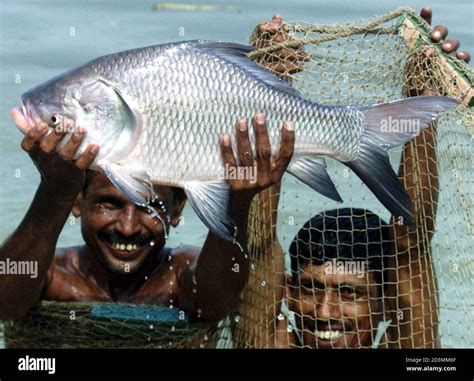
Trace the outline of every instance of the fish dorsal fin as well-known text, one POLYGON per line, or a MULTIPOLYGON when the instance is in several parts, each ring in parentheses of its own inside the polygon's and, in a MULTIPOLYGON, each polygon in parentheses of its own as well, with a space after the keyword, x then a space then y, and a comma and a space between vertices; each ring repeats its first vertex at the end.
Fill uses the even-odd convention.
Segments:
POLYGON ((194 47, 207 54, 222 59, 232 64, 268 85, 288 94, 300 97, 300 94, 288 83, 280 79, 266 70, 261 66, 257 64, 246 55, 256 49, 251 46, 235 43, 207 41, 194 41, 194 47))

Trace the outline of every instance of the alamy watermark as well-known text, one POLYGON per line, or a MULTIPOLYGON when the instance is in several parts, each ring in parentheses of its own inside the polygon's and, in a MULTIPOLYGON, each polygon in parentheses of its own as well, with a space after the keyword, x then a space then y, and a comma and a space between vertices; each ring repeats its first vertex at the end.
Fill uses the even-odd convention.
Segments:
POLYGON ((56 133, 62 133, 60 134, 66 133, 67 135, 67 133, 71 134, 77 131, 78 132, 83 133, 87 131, 86 128, 80 126, 76 126, 72 124, 65 124, 61 123, 53 127, 56 133))
POLYGON ((18 359, 18 371, 44 371, 50 374, 55 374, 56 364, 55 358, 41 358, 31 357, 27 355, 18 359))
POLYGON ((410 119, 392 118, 390 115, 389 117, 381 120, 380 125, 381 132, 394 133, 410 133, 414 136, 418 136, 421 130, 420 124, 420 119, 410 119))
POLYGON ((8 257, 5 261, 0 261, 0 275, 28 275, 33 279, 38 277, 38 261, 20 261, 10 260, 8 257))
POLYGON ((257 181, 257 170, 256 166, 241 167, 237 166, 230 166, 227 162, 225 165, 224 174, 223 178, 227 180, 248 180, 251 184, 255 184, 257 181))
POLYGON ((324 273, 327 275, 357 275, 357 278, 362 278, 365 274, 365 268, 366 264, 364 260, 359 260, 352 261, 346 260, 342 261, 340 260, 333 259, 324 263, 324 273))

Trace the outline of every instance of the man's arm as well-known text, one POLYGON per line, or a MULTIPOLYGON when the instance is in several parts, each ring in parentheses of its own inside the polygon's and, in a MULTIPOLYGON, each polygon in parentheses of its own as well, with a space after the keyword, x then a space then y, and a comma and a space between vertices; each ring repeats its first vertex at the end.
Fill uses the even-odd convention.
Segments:
MULTIPOLYGON (((398 177, 403 181, 414 207, 416 230, 410 230, 398 224, 396 218, 392 218, 395 255, 388 259, 388 298, 392 321, 397 323, 390 329, 389 343, 390 347, 422 348, 439 346, 439 313, 437 284, 431 256, 431 240, 435 230, 435 222, 439 188, 436 151, 436 127, 432 124, 411 142, 405 145, 398 177)), ((431 31, 431 38, 436 42, 445 38, 448 30, 440 25, 431 31)), ((432 89, 423 89, 411 88, 406 90, 410 96, 425 95, 436 95, 432 89)), ((447 40, 442 46, 444 51, 448 53, 455 51, 459 45, 458 40, 447 40)), ((426 21, 431 22, 431 10, 425 7, 420 14, 426 21)), ((457 52, 458 58, 469 61, 470 57, 467 52, 457 52)))
MULTIPOLYGON (((245 318, 239 324, 239 337, 250 346, 258 348, 284 346, 289 337, 286 327, 287 322, 276 319, 281 311, 281 305, 285 292, 285 264, 283 250, 277 236, 277 211, 280 195, 281 182, 278 183, 258 194, 253 200, 251 212, 254 216, 252 229, 254 233, 250 246, 251 256, 254 265, 242 297, 245 301, 253 301, 241 305, 240 312, 245 318), (278 333, 278 340, 276 334, 283 322, 285 326, 283 331, 278 333)), ((303 48, 296 49, 281 49, 276 51, 270 56, 264 56, 257 59, 258 63, 281 79, 291 83, 293 74, 303 70, 304 64, 309 58, 304 52, 303 48)), ((251 41, 252 45, 261 48, 286 41, 292 38, 288 33, 288 28, 279 15, 275 15, 270 22, 265 22, 258 25, 252 34, 251 41)))
POLYGON ((57 240, 72 208, 76 197, 82 188, 85 177, 85 169, 92 163, 98 152, 98 146, 90 145, 77 161, 71 161, 85 135, 85 131, 78 130, 58 154, 54 152, 55 148, 64 137, 64 133, 54 131, 46 137, 47 125, 41 125, 30 129, 21 143, 22 148, 28 153, 41 173, 41 181, 32 203, 22 222, 12 235, 8 237, 0 248, 0 260, 21 261, 36 261, 38 265, 38 277, 32 278, 28 275, 0 275, 0 288, 2 294, 0 300, 0 318, 13 318, 23 316, 39 300, 46 281, 47 273, 54 256, 57 240))
MULTIPOLYGON (((210 232, 205 242, 195 266, 190 266, 184 273, 181 282, 180 299, 180 307, 209 321, 218 321, 237 308, 240 294, 248 278, 249 270, 249 258, 247 254, 248 241, 247 232, 249 211, 252 199, 256 194, 280 181, 293 154, 294 134, 292 126, 288 123, 284 124, 281 131, 281 142, 278 154, 272 158, 270 142, 263 114, 257 114, 252 121, 256 140, 255 156, 250 142, 247 123, 241 120, 236 125, 237 149, 237 159, 233 152, 230 138, 227 134, 221 138, 221 146, 223 161, 230 169, 239 167, 256 170, 256 182, 251 179, 229 180, 231 191, 230 201, 231 205, 232 217, 237 226, 238 232, 236 239, 242 246, 245 251, 241 251, 239 245, 219 238, 210 232)), ((249 171, 239 171, 244 174, 249 171)))

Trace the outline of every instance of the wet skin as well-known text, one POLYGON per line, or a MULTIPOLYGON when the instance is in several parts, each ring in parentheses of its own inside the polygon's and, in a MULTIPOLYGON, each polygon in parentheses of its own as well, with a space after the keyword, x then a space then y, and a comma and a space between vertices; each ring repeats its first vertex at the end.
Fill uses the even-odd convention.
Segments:
MULTIPOLYGON (((85 189, 85 170, 93 161, 99 148, 91 144, 77 160, 72 160, 87 131, 78 130, 58 153, 54 150, 64 137, 64 132, 54 131, 48 135, 45 125, 31 126, 22 142, 22 147, 30 156, 42 175, 40 185, 28 213, 16 231, 5 242, 0 251, 0 258, 38 260, 40 276, 36 279, 8 276, 0 278, 0 289, 4 290, 0 303, 0 315, 6 317, 22 316, 41 298, 56 300, 93 300, 159 304, 167 306, 171 304, 209 321, 219 320, 237 307, 239 295, 248 277, 249 259, 233 242, 224 241, 209 232, 203 248, 184 247, 172 250, 165 247, 165 228, 144 209, 133 204, 117 191, 102 172, 91 176, 85 189), (86 246, 56 250, 56 241, 71 210, 76 217, 81 217, 81 230, 86 246), (235 264, 239 264, 239 272, 232 271, 235 264), (129 250, 127 245, 137 245, 129 250)), ((223 162, 230 167, 256 167, 257 181, 250 179, 229 180, 231 212, 239 232, 237 239, 245 248, 247 243, 247 223, 250 204, 254 195, 268 187, 279 182, 293 154, 294 132, 290 123, 284 123, 281 130, 281 143, 279 151, 272 154, 264 116, 257 113, 252 122, 256 138, 255 148, 250 144, 247 121, 239 120, 235 128, 237 152, 233 152, 230 135, 223 135, 220 140, 223 162)), ((155 189, 166 208, 170 220, 164 219, 167 230, 178 225, 185 199, 184 191, 157 185, 155 189)))
MULTIPOLYGON (((209 233, 202 248, 184 247, 173 249, 164 247, 164 233, 162 225, 152 218, 142 209, 130 203, 112 187, 103 174, 94 175, 84 193, 85 170, 92 163, 100 148, 91 144, 77 161, 72 159, 87 131, 80 126, 60 152, 54 153, 54 149, 65 136, 57 131, 47 136, 45 124, 33 126, 14 109, 11 116, 26 135, 20 145, 30 156, 42 175, 42 179, 34 199, 22 223, 0 248, 0 258, 38 260, 40 274, 39 279, 0 277, 0 289, 7 290, 0 299, 0 316, 15 317, 24 315, 41 297, 54 300, 100 300, 142 303, 173 304, 208 320, 218 320, 237 307, 240 293, 248 277, 249 262, 236 246, 209 233), (71 211, 81 219, 81 229, 86 245, 78 247, 56 249, 57 239, 71 211), (129 252, 113 247, 116 242, 136 244, 137 248, 129 252), (237 263, 240 267, 240 273, 230 271, 237 263)), ((257 183, 250 180, 229 180, 232 217, 238 227, 238 240, 246 247, 247 219, 251 201, 255 194, 273 185, 278 185, 293 153, 294 135, 292 126, 286 122, 282 127, 280 151, 272 153, 263 115, 259 114, 252 120, 256 138, 256 147, 250 145, 247 121, 239 120, 236 126, 236 142, 237 152, 233 152, 229 136, 221 136, 222 161, 230 166, 252 167, 257 169, 257 183)), ((168 231, 177 225, 185 200, 184 193, 173 188, 156 186, 155 190, 162 198, 171 217, 166 227, 168 231)), ((288 58, 289 50, 279 50, 276 55, 287 60, 275 67, 272 62, 265 63, 277 76, 300 70, 299 59, 307 60, 299 50, 288 58)), ((281 16, 274 16, 272 22, 281 23, 281 16)))
MULTIPOLYGON (((13 287, 13 292, 4 292, 0 301, 0 316, 21 316, 39 299, 42 291, 47 298, 62 300, 129 300, 145 302, 156 295, 177 295, 181 288, 177 284, 178 278, 189 279, 185 273, 194 273, 199 254, 207 250, 195 248, 185 248, 170 250, 165 248, 149 250, 147 255, 138 255, 127 262, 123 255, 119 258, 110 250, 103 249, 98 252, 96 248, 107 247, 106 239, 99 238, 99 231, 86 225, 92 246, 97 245, 94 251, 88 245, 74 248, 55 250, 57 238, 72 208, 83 217, 89 213, 89 209, 84 210, 84 205, 88 203, 89 194, 76 200, 84 182, 84 168, 88 167, 97 153, 92 145, 75 163, 70 158, 73 145, 69 143, 69 149, 63 148, 62 159, 48 164, 61 169, 57 176, 42 168, 41 162, 45 163, 45 158, 38 158, 38 145, 41 152, 50 153, 62 136, 47 140, 41 140, 41 130, 32 131, 30 135, 22 142, 22 146, 30 155, 43 173, 41 184, 26 217, 13 235, 6 240, 0 251, 0 257, 20 258, 24 260, 34 251, 44 253, 39 268, 45 276, 36 282, 26 278, 19 281, 6 276, 0 279, 1 290, 9 290, 13 287), (121 274, 122 269, 129 262, 131 268, 136 268, 135 272, 121 274), (61 173, 69 175, 66 182, 61 173), (52 188, 60 191, 52 195, 52 188), (170 271, 170 257, 173 270, 170 271), (176 288, 172 288, 175 279, 176 288)), ((292 52, 282 51, 276 55, 288 59, 286 63, 278 62, 270 62, 265 65, 284 78, 286 73, 294 73, 300 70, 307 59, 301 51, 292 52)), ((280 16, 275 16, 271 22, 259 25, 259 31, 269 32, 271 41, 282 42, 290 37, 281 32, 282 21, 280 16)), ((434 41, 440 41, 446 37, 448 30, 440 25, 434 29, 431 35, 434 41)), ((458 40, 446 40, 442 47, 446 52, 454 54, 459 45, 458 40)), ((133 216, 143 212, 138 209, 132 213, 129 206, 124 206, 124 215, 133 216)), ((467 52, 457 52, 457 57, 468 62, 470 58, 467 52)), ((104 232, 111 233, 110 224, 99 222, 99 226, 104 226, 104 232)), ((431 20, 431 10, 423 9, 422 16, 431 20)), ((163 296, 158 303, 169 304, 171 296, 163 296)), ((222 144, 228 158, 232 157, 229 147, 222 144)), ((242 197, 242 205, 249 204, 248 197, 242 197)), ((139 232, 148 232, 146 226, 141 226, 139 232)), ((208 237, 211 245, 214 237, 208 237)), ((82 139, 80 134, 73 139, 82 139)), ((244 152, 239 149, 239 157, 244 152)), ((123 235, 119 228, 115 231, 123 235)), ((218 301, 216 293, 213 299, 218 301)), ((269 177, 278 178, 274 175, 269 177)))
MULTIPOLYGON (((373 274, 363 280, 361 298, 349 303, 338 290, 343 281, 352 287, 361 282, 355 275, 345 275, 345 280, 339 279, 342 275, 328 275, 321 272, 322 266, 308 266, 300 280, 306 287, 285 287, 286 300, 295 314, 297 327, 304 337, 300 343, 295 333, 287 333, 288 320, 277 320, 275 329, 272 324, 269 331, 275 334, 275 345, 271 341, 269 345, 285 348, 305 345, 313 348, 370 347, 381 315, 382 302, 388 304, 387 309, 393 312, 386 320, 398 321, 397 313, 401 307, 411 315, 411 319, 407 319, 399 325, 393 324, 382 339, 380 347, 429 347, 440 346, 437 337, 437 321, 436 310, 430 315, 425 313, 437 305, 435 280, 430 269, 415 266, 417 256, 426 256, 420 263, 426 266, 431 263, 429 251, 417 253, 412 251, 408 260, 406 247, 419 247, 416 242, 407 241, 407 233, 403 231, 395 236, 397 254, 390 265, 393 269, 393 279, 387 287, 388 300, 380 300, 373 284, 373 274), (335 330, 345 327, 346 335, 335 343, 318 339, 314 333, 317 327, 328 328, 331 321, 335 330), (410 280, 418 274, 425 277, 429 274, 429 279, 423 279, 426 285, 420 294, 422 287, 413 285, 410 280), (412 321, 423 321, 425 328, 416 330, 412 321), (312 289, 311 280, 319 287, 312 289), (428 296, 424 289, 432 289, 428 296)), ((434 132, 421 134, 417 139, 418 152, 414 153, 406 147, 402 164, 407 162, 407 168, 412 168, 421 161, 430 162, 430 168, 420 172, 415 178, 401 166, 399 176, 404 178, 411 199, 415 200, 418 194, 412 194, 418 181, 420 189, 431 189, 431 195, 413 204, 424 206, 414 211, 428 221, 435 218, 435 207, 423 200, 437 200, 437 171, 434 132), (416 159, 417 164, 411 163, 416 159)), ((468 64, 471 55, 465 51, 457 51, 461 43, 455 39, 446 39, 449 30, 444 26, 439 25, 434 27, 430 35, 432 41, 441 43, 443 52, 454 55, 468 64)), ((271 22, 263 23, 258 26, 258 32, 268 40, 262 46, 291 39, 285 32, 281 17, 275 16, 271 22)), ((304 68, 305 57, 303 51, 293 52, 292 58, 294 63, 285 74, 298 72, 304 68)), ((428 7, 424 7, 419 15, 431 25, 432 10, 428 7)), ((277 59, 267 65, 270 69, 277 68, 280 63, 277 59)), ((413 95, 434 95, 414 88, 413 95)), ((284 287, 282 283, 276 290, 275 295, 284 287)), ((282 75, 283 80, 291 80, 290 76, 282 75)), ((273 323, 274 315, 267 320, 273 323)), ((284 273, 284 268, 274 270, 284 273)), ((417 236, 422 236, 426 232, 419 232, 417 236)), ((285 284, 292 284, 292 280, 287 280, 285 284)))

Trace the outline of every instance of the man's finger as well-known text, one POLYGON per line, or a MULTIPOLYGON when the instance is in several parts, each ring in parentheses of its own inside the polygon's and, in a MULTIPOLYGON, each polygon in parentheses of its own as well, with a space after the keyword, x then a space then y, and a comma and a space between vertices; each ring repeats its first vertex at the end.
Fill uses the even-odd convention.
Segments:
POLYGON ((280 23, 282 22, 282 16, 278 14, 274 15, 273 14, 272 20, 280 23))
POLYGON ((46 153, 51 153, 56 147, 66 134, 66 129, 55 129, 57 128, 53 129, 51 133, 44 138, 41 142, 40 146, 42 150, 46 153))
POLYGON ((85 131, 83 129, 79 129, 74 132, 69 140, 64 146, 59 153, 59 156, 65 160, 71 160, 75 155, 76 154, 79 147, 83 140, 85 135, 85 131))
POLYGON ((270 34, 276 33, 280 28, 281 26, 281 20, 280 22, 276 21, 272 21, 268 22, 262 23, 257 26, 259 32, 263 34, 265 33, 270 34))
POLYGON ((454 39, 447 39, 441 46, 442 50, 447 53, 450 53, 458 49, 460 45, 460 43, 458 40, 454 39))
POLYGON ((303 70, 305 68, 302 64, 290 62, 273 62, 275 63, 270 63, 265 66, 272 72, 277 73, 281 75, 286 74, 294 74, 303 70))
POLYGON ((287 167, 290 162, 294 152, 294 146, 295 138, 294 129, 293 125, 289 122, 285 122, 281 130, 281 143, 279 151, 274 163, 274 167, 277 172, 277 176, 282 176, 287 167))
POLYGON ((467 63, 469 63, 471 58, 469 53, 465 51, 460 51, 456 53, 457 58, 458 58, 465 61, 467 63))
POLYGON ((438 42, 443 39, 445 39, 448 33, 448 29, 445 26, 439 25, 435 27, 430 34, 431 39, 436 42, 438 42))
POLYGON ((268 133, 267 128, 265 122, 265 118, 263 114, 260 113, 255 115, 253 119, 253 124, 255 133, 257 160, 258 181, 265 181, 268 176, 270 170, 271 164, 271 147, 268 133))
POLYGON ((88 146, 84 152, 75 163, 76 167, 77 167, 84 170, 88 168, 93 162, 97 155, 99 151, 99 146, 95 144, 92 144, 88 146))
POLYGON ((275 53, 279 58, 292 61, 308 61, 310 60, 309 55, 304 52, 302 48, 292 49, 294 48, 283 48, 275 52, 275 53))
POLYGON ((261 34, 270 34, 268 35, 274 34, 280 31, 286 32, 290 31, 288 25, 282 22, 282 20, 281 16, 274 16, 274 17, 271 22, 260 23, 257 27, 258 32, 261 34), (277 17, 276 19, 274 18, 277 17))
POLYGON ((420 15, 427 23, 431 25, 432 19, 432 11, 430 7, 426 6, 421 9, 420 15))
POLYGON ((29 130, 24 138, 21 143, 21 148, 30 154, 39 149, 39 145, 41 140, 46 133, 48 129, 46 124, 41 124, 34 127, 29 130))
POLYGON ((277 43, 281 43, 286 41, 290 38, 287 34, 279 33, 272 38, 272 42, 273 41, 277 43))
POLYGON ((241 119, 237 123, 236 127, 237 137, 237 145, 239 158, 239 162, 240 166, 245 167, 249 167, 253 166, 253 153, 249 137, 248 126, 246 121, 241 119))
POLYGON ((227 134, 225 134, 220 137, 220 140, 221 152, 224 163, 231 167, 236 167, 237 163, 234 155, 233 150, 230 139, 230 136, 227 134))

